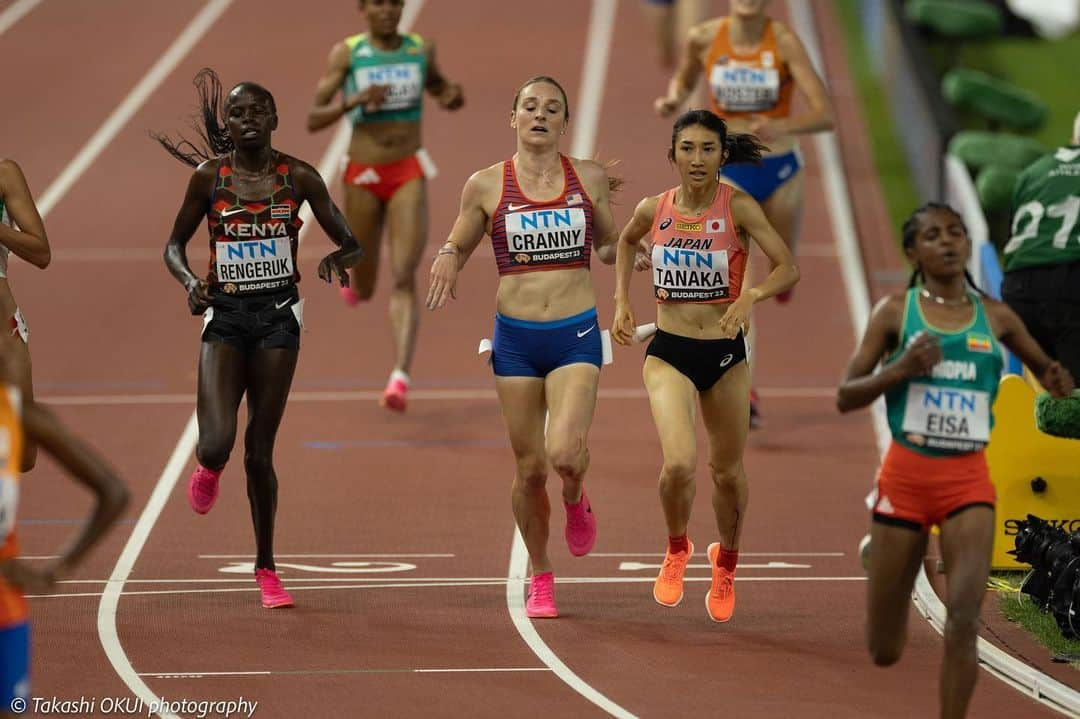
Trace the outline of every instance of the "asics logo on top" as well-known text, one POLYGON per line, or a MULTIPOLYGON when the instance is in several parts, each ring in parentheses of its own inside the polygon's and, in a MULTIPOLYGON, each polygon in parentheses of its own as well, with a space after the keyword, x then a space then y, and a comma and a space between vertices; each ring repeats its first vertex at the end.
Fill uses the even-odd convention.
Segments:
POLYGON ((512 204, 514 203, 509 203, 507 207, 508 211, 514 212, 530 207, 531 205, 530 203, 526 203, 518 205, 512 204))
POLYGON ((577 331, 576 333, 578 338, 581 338, 589 334, 592 330, 596 328, 595 323, 586 330, 584 331, 577 331))

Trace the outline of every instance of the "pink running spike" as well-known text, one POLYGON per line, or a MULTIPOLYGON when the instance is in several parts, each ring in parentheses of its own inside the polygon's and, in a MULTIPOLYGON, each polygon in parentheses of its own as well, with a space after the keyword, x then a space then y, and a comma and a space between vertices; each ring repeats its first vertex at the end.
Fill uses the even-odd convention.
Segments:
POLYGON ((408 385, 400 379, 395 378, 391 378, 386 386, 379 403, 382 407, 401 412, 405 412, 407 405, 407 397, 408 385))
POLYGON ((345 305, 349 307, 354 307, 358 305, 360 301, 360 295, 351 287, 340 287, 339 289, 340 295, 345 305))
POLYGON ((188 492, 189 504, 196 513, 205 514, 209 512, 218 497, 219 489, 219 479, 223 470, 210 470, 198 464, 189 481, 188 492))
POLYGON ((526 601, 526 613, 529 618, 557 618, 558 614, 554 599, 554 579, 552 571, 531 576, 529 594, 526 601))
POLYGON ((579 503, 569 504, 564 499, 567 520, 565 530, 565 538, 571 553, 575 556, 583 556, 588 554, 594 546, 597 535, 597 523, 588 499, 583 490, 579 503))
POLYGON ((284 588, 275 571, 268 569, 255 569, 255 578, 260 590, 262 607, 270 609, 291 607, 295 606, 292 598, 284 588))

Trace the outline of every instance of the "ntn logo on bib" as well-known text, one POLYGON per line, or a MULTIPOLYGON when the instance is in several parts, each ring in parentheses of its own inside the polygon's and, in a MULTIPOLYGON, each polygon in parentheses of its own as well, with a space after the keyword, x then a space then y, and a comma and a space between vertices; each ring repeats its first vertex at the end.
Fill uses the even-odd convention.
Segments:
POLYGON ((363 92, 373 85, 382 85, 387 87, 384 103, 379 107, 379 111, 390 111, 410 108, 421 102, 424 80, 419 63, 399 63, 375 66, 365 66, 354 69, 353 78, 358 92, 363 92))
POLYGON ((584 255, 587 235, 587 220, 584 209, 576 207, 513 212, 505 214, 505 227, 508 249, 512 262, 516 264, 549 263, 559 263, 580 258, 584 255))
POLYGON ((707 301, 727 298, 730 294, 730 271, 728 250, 707 250, 712 242, 711 238, 691 241, 676 238, 671 245, 653 245, 652 256, 655 297, 667 301, 707 301), (688 249, 683 246, 705 246, 700 249, 688 249))
POLYGON ((971 451, 986 445, 990 436, 991 410, 990 394, 984 391, 913 382, 908 387, 902 427, 906 439, 914 444, 934 448, 971 451))
POLYGON ((760 68, 718 64, 713 67, 710 76, 710 87, 718 105, 728 111, 743 112, 770 109, 778 103, 780 98, 781 80, 779 71, 774 68, 760 68))
POLYGON ((282 285, 292 281, 294 268, 290 237, 275 237, 255 240, 220 240, 216 243, 215 260, 217 281, 222 282, 244 283, 280 280, 282 285))

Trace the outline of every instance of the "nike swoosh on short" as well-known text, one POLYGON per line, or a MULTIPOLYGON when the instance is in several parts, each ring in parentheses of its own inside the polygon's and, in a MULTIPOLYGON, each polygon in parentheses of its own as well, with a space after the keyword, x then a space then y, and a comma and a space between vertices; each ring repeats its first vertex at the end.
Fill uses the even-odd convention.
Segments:
POLYGON ((291 302, 291 299, 288 299, 283 302, 279 304, 280 303, 275 303, 275 308, 277 309, 281 309, 286 306, 291 302))
POLYGON ((578 338, 581 338, 589 334, 592 330, 596 328, 595 324, 583 332, 579 331, 576 333, 578 338))
POLYGON ((508 211, 512 212, 524 209, 529 207, 532 205, 528 204, 515 205, 511 202, 507 207, 508 211))

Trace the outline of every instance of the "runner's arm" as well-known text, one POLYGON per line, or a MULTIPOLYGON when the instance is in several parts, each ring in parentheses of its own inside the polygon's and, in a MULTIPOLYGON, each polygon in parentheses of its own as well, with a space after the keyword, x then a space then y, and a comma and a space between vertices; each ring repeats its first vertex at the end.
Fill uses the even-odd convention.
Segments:
POLYGON ((605 264, 615 264, 619 233, 610 208, 610 197, 611 193, 609 179, 606 169, 600 163, 590 160, 575 160, 575 167, 586 186, 593 204, 593 225, 594 237, 593 246, 599 259, 605 264))
POLYGON ((425 88, 432 96, 436 98, 441 107, 448 110, 456 110, 462 107, 465 102, 462 85, 449 81, 442 73, 435 60, 435 44, 428 40, 426 47, 427 57, 427 75, 425 81, 425 88))
POLYGON ((1030 334, 1020 317, 1005 303, 986 298, 982 301, 993 320, 1001 342, 1012 352, 1031 370, 1045 388, 1056 398, 1070 395, 1074 388, 1074 379, 1066 368, 1048 356, 1038 343, 1030 334))
POLYGON ((655 101, 654 108, 661 116, 668 116, 684 103, 697 85, 703 71, 702 56, 709 41, 708 35, 709 25, 701 24, 690 29, 684 46, 680 63, 669 83, 666 94, 655 101))
POLYGON ((305 161, 293 160, 293 167, 298 189, 311 208, 315 218, 331 240, 352 261, 359 261, 362 256, 362 251, 352 231, 340 210, 331 198, 323 179, 317 170, 305 161))
POLYGON ((779 125, 781 131, 787 134, 805 134, 831 130, 835 127, 834 113, 827 89, 816 71, 802 42, 793 31, 776 22, 776 35, 777 45, 781 55, 787 63, 796 86, 806 96, 808 109, 800 115, 775 120, 774 124, 779 125))
POLYGON ((837 408, 842 413, 868 406, 890 388, 916 373, 923 367, 928 370, 940 355, 940 347, 931 334, 924 335, 911 344, 899 358, 874 371, 883 358, 896 346, 902 322, 904 295, 885 297, 873 309, 865 332, 848 365, 844 377, 837 390, 837 408))
POLYGON ((735 222, 763 251, 771 265, 771 271, 760 285, 743 290, 748 295, 753 296, 754 301, 758 302, 791 288, 798 282, 800 275, 791 250, 769 222, 759 204, 749 195, 736 189, 732 194, 731 213, 735 222))
POLYGON ((335 101, 335 96, 342 87, 349 69, 350 49, 345 42, 335 44, 329 55, 327 68, 317 85, 315 97, 307 119, 307 129, 312 133, 333 124, 352 108, 364 102, 366 98, 359 94, 351 98, 344 98, 340 101, 335 101))
POLYGON ((190 268, 186 254, 186 246, 207 213, 217 173, 218 160, 209 160, 200 164, 192 175, 182 204, 177 214, 164 254, 164 260, 171 274, 190 292, 192 287, 201 280, 190 268))
POLYGON ((432 265, 427 303, 428 309, 436 309, 443 306, 449 298, 456 298, 456 282, 458 274, 482 239, 487 225, 488 215, 484 208, 483 201, 490 188, 492 174, 490 168, 473 174, 463 188, 459 212, 448 238, 436 255, 432 265))
POLYGON ((53 457, 67 472, 74 481, 90 490, 96 499, 88 521, 61 552, 53 567, 55 572, 66 572, 78 564, 92 546, 98 542, 119 517, 129 501, 129 492, 117 475, 96 452, 67 430, 51 411, 30 400, 23 409, 23 423, 27 438, 35 442, 53 457))
POLYGON ((12 160, 2 160, 0 164, 0 195, 11 218, 19 229, 0 223, 0 243, 22 259, 44 270, 51 261, 51 253, 45 229, 27 182, 18 164, 12 160))
POLYGON ((659 197, 653 196, 646 198, 639 202, 630 220, 621 232, 616 244, 616 254, 615 271, 616 279, 615 302, 615 314, 611 331, 612 336, 619 344, 630 345, 635 328, 635 321, 629 297, 630 284, 633 276, 635 261, 642 240, 650 230, 654 221, 659 197))

